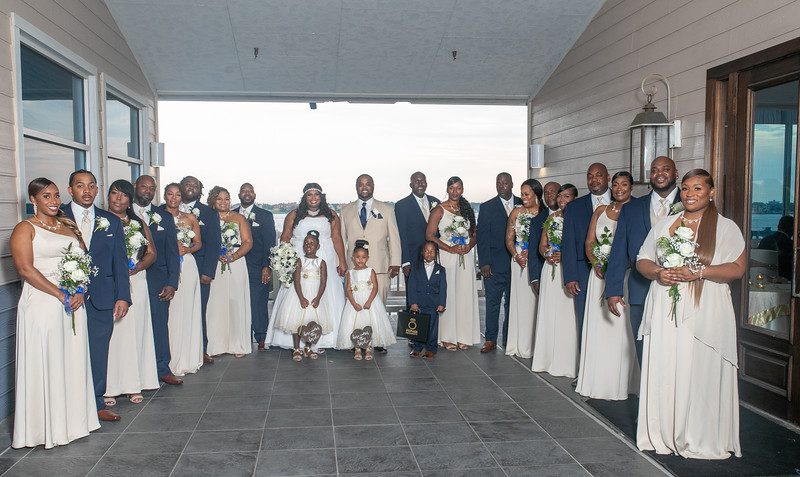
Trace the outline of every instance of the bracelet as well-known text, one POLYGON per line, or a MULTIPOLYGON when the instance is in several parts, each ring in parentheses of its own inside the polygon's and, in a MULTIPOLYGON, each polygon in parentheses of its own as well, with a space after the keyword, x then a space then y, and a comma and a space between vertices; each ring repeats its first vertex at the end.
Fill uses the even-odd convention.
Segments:
POLYGON ((703 273, 705 268, 704 266, 700 268, 700 274, 699 279, 702 280, 703 280, 703 273))

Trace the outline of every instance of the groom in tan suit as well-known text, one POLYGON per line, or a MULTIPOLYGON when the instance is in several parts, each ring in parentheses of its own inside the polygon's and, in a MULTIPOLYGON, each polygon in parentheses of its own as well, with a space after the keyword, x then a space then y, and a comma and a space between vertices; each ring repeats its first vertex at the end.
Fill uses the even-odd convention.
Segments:
POLYGON ((374 186, 373 178, 367 174, 362 174, 357 178, 356 185, 358 200, 344 206, 341 211, 342 233, 348 259, 348 268, 352 268, 349 258, 352 253, 356 240, 363 239, 369 241, 369 257, 368 266, 374 269, 377 276, 380 295, 385 304, 391 279, 399 274, 401 262, 401 244, 393 207, 373 198, 374 186))

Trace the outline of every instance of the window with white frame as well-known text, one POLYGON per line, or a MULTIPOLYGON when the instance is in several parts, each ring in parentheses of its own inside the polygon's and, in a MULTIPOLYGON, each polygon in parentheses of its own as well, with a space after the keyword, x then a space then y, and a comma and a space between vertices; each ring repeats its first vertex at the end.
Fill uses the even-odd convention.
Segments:
POLYGON ((58 185, 63 201, 67 201, 67 183, 70 172, 87 167, 87 153, 89 149, 86 124, 86 101, 87 87, 85 79, 26 45, 21 43, 20 48, 24 167, 25 180, 23 190, 32 179, 39 177, 47 177, 58 185))
POLYGON ((121 95, 107 90, 106 95, 106 140, 108 161, 107 170, 109 184, 118 179, 125 179, 133 182, 141 173, 142 165, 141 142, 141 110, 130 102, 123 99, 121 95))

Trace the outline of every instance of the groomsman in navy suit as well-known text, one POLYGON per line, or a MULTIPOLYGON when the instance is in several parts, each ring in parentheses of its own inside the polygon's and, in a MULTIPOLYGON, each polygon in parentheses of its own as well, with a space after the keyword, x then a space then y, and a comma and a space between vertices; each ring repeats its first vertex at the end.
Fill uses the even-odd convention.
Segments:
POLYGON ((504 297, 503 347, 506 346, 510 300, 511 272, 511 254, 506 247, 505 241, 508 216, 514 207, 521 204, 521 199, 512 193, 513 183, 511 175, 505 171, 496 176, 496 188, 498 196, 480 205, 477 226, 477 248, 480 271, 484 279, 486 303, 485 342, 480 351, 484 354, 495 349, 499 332, 499 317, 501 303, 504 297))
POLYGON ((590 193, 572 201, 565 209, 562 242, 562 260, 564 285, 567 292, 574 297, 574 301, 578 338, 578 342, 581 343, 583 321, 588 281, 591 266, 585 255, 585 242, 593 213, 598 206, 610 204, 610 192, 609 188, 610 176, 605 165, 598 163, 594 163, 589 168, 586 175, 588 188, 590 193))
POLYGON ((629 315, 636 346, 637 356, 641 365, 642 351, 642 341, 637 339, 639 329, 642 319, 644 304, 651 282, 637 271, 635 264, 639 250, 651 228, 653 223, 662 218, 670 215, 672 207, 680 201, 677 186, 677 170, 673 161, 669 157, 659 156, 652 162, 650 174, 651 193, 632 200, 623 206, 619 216, 605 278, 606 283, 605 292, 610 312, 620 317, 620 307, 630 306, 629 315), (624 291, 625 273, 629 267, 631 271, 628 281, 628 304, 624 299, 624 291))
POLYGON ((214 210, 201 202, 203 185, 198 179, 192 176, 185 176, 180 183, 180 187, 182 203, 180 207, 181 212, 192 213, 198 218, 200 226, 202 245, 193 255, 197 263, 200 280, 201 302, 203 341, 204 359, 204 364, 213 364, 215 360, 206 353, 207 345, 207 339, 206 314, 211 284, 215 275, 221 247, 221 231, 219 214, 214 210))
MULTIPOLYGON (((427 185, 426 176, 421 172, 417 171, 410 176, 410 183, 411 193, 406 197, 398 201, 395 205, 395 214, 399 232, 401 245, 401 267, 407 283, 410 272, 419 255, 420 249, 425 242, 427 223, 431 210, 439 204, 438 199, 426 194, 427 185)), ((407 305, 409 304, 407 295, 407 305)))
POLYGON ((258 350, 262 351, 266 349, 265 340, 268 323, 268 302, 270 290, 271 271, 269 258, 270 250, 276 243, 276 233, 274 219, 272 213, 255 205, 256 194, 253 187, 249 182, 241 185, 239 193, 240 205, 236 211, 246 217, 251 228, 253 240, 253 247, 245 257, 249 278, 251 305, 251 325, 253 336, 258 345, 258 350))
POLYGON ((92 172, 79 170, 70 174, 68 192, 73 197, 70 203, 63 206, 64 213, 78 225, 84 243, 92 259, 92 265, 98 268, 98 273, 91 278, 85 299, 87 315, 89 348, 98 418, 103 421, 120 421, 120 416, 105 407, 103 398, 106 388, 109 345, 113 329, 114 320, 122 318, 126 315, 131 302, 127 255, 122 224, 118 217, 93 205, 98 190, 96 180, 92 172))
POLYGON ((134 213, 148 224, 156 250, 156 260, 147 270, 147 280, 156 359, 157 373, 162 382, 172 385, 182 385, 183 380, 175 376, 169 368, 171 358, 168 327, 169 315, 169 303, 178 287, 180 275, 180 257, 177 244, 177 232, 173 217, 162 208, 151 204, 156 192, 156 183, 154 178, 148 175, 142 175, 135 182, 134 213))

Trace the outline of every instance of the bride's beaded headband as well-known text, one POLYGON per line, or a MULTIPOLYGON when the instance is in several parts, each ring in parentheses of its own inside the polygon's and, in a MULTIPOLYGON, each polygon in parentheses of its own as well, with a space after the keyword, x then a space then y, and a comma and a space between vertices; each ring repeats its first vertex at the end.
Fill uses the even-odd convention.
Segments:
POLYGON ((306 189, 304 193, 306 193, 310 191, 315 191, 321 194, 323 193, 322 190, 317 188, 312 187, 307 189, 306 189))

